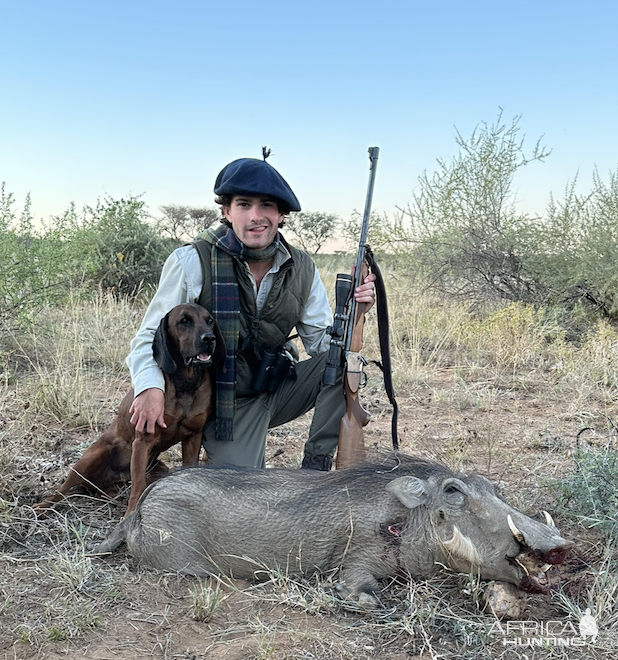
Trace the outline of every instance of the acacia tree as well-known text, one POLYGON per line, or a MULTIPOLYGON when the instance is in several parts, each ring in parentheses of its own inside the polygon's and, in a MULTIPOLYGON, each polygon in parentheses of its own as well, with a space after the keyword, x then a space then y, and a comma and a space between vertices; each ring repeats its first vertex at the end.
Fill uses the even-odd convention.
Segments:
POLYGON ((320 212, 297 212, 290 213, 286 220, 286 228, 291 231, 301 248, 311 254, 317 254, 327 241, 334 236, 334 233, 340 222, 339 216, 320 212))
MULTIPOLYGON (((403 255, 409 256, 412 247, 409 229, 403 220, 401 212, 393 217, 375 210, 371 212, 367 230, 367 243, 374 252, 403 255)), ((358 249, 359 240, 362 228, 363 214, 355 210, 351 214, 350 219, 342 224, 341 234, 350 250, 354 252, 358 249)))
POLYGON ((512 181, 517 171, 533 162, 543 162, 550 152, 537 141, 529 154, 524 151, 525 136, 520 136, 519 116, 514 118, 510 125, 503 123, 501 111, 494 125, 483 123, 466 140, 458 131, 456 139, 460 152, 450 161, 438 160, 438 169, 433 175, 423 174, 419 181, 419 191, 404 213, 410 221, 415 237, 422 239, 418 242, 419 256, 429 267, 434 282, 443 290, 477 300, 498 296, 504 300, 535 302, 544 295, 542 282, 531 273, 526 260, 533 255, 536 236, 535 220, 516 210, 512 181))
POLYGON ((220 210, 216 208, 206 207, 196 207, 173 204, 159 207, 164 216, 157 222, 157 229, 165 236, 172 239, 176 244, 181 244, 196 237, 200 232, 214 224, 221 216, 220 210))
POLYGON ((437 169, 433 174, 423 173, 419 179, 416 193, 408 206, 399 210, 393 219, 382 216, 370 227, 369 240, 373 247, 409 260, 412 256, 416 268, 422 268, 428 285, 450 294, 481 302, 493 297, 534 302, 543 294, 543 284, 528 267, 528 259, 534 253, 537 236, 536 220, 516 211, 513 189, 513 179, 518 170, 535 161, 543 162, 550 153, 537 141, 529 154, 524 149, 524 137, 520 136, 519 117, 515 117, 509 125, 504 122, 501 111, 493 125, 483 123, 466 139, 458 131, 455 138, 460 151, 450 160, 437 159, 437 169))

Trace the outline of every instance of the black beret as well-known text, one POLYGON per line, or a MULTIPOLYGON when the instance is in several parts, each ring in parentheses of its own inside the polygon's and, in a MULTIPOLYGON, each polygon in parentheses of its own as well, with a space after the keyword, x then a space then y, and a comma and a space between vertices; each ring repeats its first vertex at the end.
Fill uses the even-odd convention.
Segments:
POLYGON ((241 158, 230 163, 223 168, 217 177, 214 189, 215 195, 266 195, 274 197, 284 202, 291 211, 300 211, 301 209, 299 201, 288 184, 278 171, 265 161, 251 158, 241 158))

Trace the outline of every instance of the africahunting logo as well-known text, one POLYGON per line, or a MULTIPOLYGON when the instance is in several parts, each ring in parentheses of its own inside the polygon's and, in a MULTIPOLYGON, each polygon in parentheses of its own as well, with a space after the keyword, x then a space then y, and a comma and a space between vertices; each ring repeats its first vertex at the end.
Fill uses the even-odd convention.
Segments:
POLYGON ((588 646, 595 643, 599 632, 595 618, 591 615, 591 611, 589 607, 581 617, 578 624, 568 621, 519 621, 515 620, 503 622, 495 621, 490 629, 489 634, 502 635, 502 642, 504 646, 532 647, 575 647, 588 646))

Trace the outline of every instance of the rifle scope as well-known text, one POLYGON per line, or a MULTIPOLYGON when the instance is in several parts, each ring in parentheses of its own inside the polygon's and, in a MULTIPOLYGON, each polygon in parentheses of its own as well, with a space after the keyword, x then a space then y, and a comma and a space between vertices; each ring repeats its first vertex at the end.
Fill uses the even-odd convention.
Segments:
POLYGON ((343 337, 345 333, 345 327, 348 316, 345 312, 352 290, 352 276, 348 274, 337 274, 335 290, 335 311, 333 324, 327 330, 331 337, 330 347, 323 376, 323 385, 335 385, 337 374, 337 370, 341 365, 341 351, 344 345, 343 337))

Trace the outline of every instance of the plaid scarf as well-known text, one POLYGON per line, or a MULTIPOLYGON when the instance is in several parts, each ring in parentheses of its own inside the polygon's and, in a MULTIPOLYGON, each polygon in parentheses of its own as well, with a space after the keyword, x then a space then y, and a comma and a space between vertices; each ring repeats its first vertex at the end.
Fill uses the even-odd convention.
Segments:
POLYGON ((225 364, 216 366, 216 439, 222 441, 233 441, 233 421, 235 410, 236 352, 240 330, 240 299, 239 288, 234 269, 234 259, 241 261, 265 261, 273 259, 279 247, 281 236, 277 233, 272 244, 263 250, 254 250, 247 247, 239 240, 231 228, 222 225, 214 229, 208 228, 198 236, 215 247, 211 261, 212 273, 212 311, 224 340, 227 355, 225 364))

